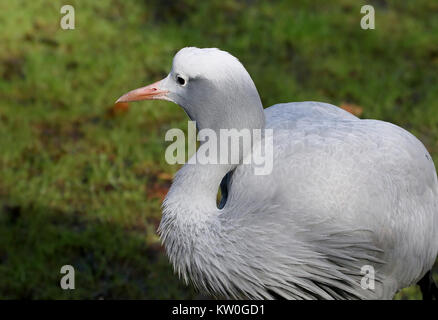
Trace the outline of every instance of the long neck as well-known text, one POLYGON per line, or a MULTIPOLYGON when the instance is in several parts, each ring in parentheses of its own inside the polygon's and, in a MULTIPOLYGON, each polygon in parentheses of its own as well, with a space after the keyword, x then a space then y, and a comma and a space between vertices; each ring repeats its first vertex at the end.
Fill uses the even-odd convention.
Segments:
POLYGON ((171 187, 166 197, 164 204, 165 211, 164 216, 171 210, 179 212, 172 212, 173 215, 180 215, 183 220, 195 223, 203 220, 207 217, 218 214, 216 199, 219 185, 222 179, 234 166, 226 164, 186 164, 179 170, 175 177, 171 187), (190 220, 195 219, 195 221, 190 220))
MULTIPOLYGON (((227 208, 219 210, 216 203, 218 188, 224 176, 236 167, 236 164, 190 164, 190 160, 178 172, 163 204, 163 214, 159 230, 160 236, 165 247, 170 260, 180 276, 187 281, 189 276, 200 286, 205 285, 201 272, 213 272, 209 275, 217 274, 215 267, 203 268, 202 265, 208 264, 213 266, 221 264, 219 258, 227 255, 222 251, 229 239, 224 232, 224 226, 219 218, 227 213, 227 208)), ((261 101, 254 84, 248 75, 249 80, 243 81, 241 85, 234 85, 230 82, 220 86, 221 90, 211 90, 218 87, 208 82, 198 84, 202 89, 194 93, 197 102, 196 106, 187 105, 186 110, 190 117, 197 122, 198 130, 207 129, 213 130, 218 137, 217 142, 220 146, 221 129, 248 129, 252 133, 253 129, 265 129, 265 118, 261 101), (210 92, 207 97, 204 92, 210 92)), ((239 142, 239 155, 240 161, 245 155, 241 142, 239 142)), ((231 144, 227 152, 233 152, 231 144)), ((228 221, 231 226, 234 221, 228 221)))
POLYGON ((169 191, 163 204, 163 214, 159 229, 159 233, 170 260, 178 274, 187 282, 192 268, 192 264, 196 261, 191 261, 197 250, 199 242, 206 238, 220 246, 220 237, 215 238, 219 232, 219 218, 220 211, 217 207, 216 202, 217 193, 219 185, 223 177, 228 171, 233 168, 229 165, 217 165, 185 164, 178 172, 169 191))
MULTIPOLYGON (((184 108, 191 119, 196 121, 198 130, 208 129, 213 130, 216 135, 216 157, 221 158, 220 153, 229 155, 238 153, 240 161, 250 151, 255 140, 254 129, 265 129, 265 117, 262 104, 255 85, 245 69, 239 75, 243 81, 223 81, 220 85, 210 81, 201 81, 197 83, 197 90, 192 92, 193 97, 192 101, 196 101, 196 105, 187 104, 184 108), (244 139, 239 136, 244 128, 249 134, 248 145, 244 146, 244 139), (222 136, 222 130, 231 130, 231 136, 222 136), (229 141, 238 138, 238 144, 234 145, 229 141)), ((216 200, 218 188, 223 178, 237 164, 187 164, 180 169, 175 178, 164 203, 163 228, 169 218, 181 220, 191 228, 196 228, 209 219, 218 215, 216 200)), ((204 157, 199 151, 192 157, 204 157)), ((234 161, 228 161, 228 163, 234 163, 234 161)))
POLYGON ((182 105, 191 119, 196 121, 198 129, 211 129, 218 133, 220 129, 261 129, 265 127, 265 117, 261 100, 255 85, 245 70, 239 76, 238 81, 235 79, 218 82, 206 81, 199 81, 195 90, 190 93, 191 99, 182 103, 182 105))

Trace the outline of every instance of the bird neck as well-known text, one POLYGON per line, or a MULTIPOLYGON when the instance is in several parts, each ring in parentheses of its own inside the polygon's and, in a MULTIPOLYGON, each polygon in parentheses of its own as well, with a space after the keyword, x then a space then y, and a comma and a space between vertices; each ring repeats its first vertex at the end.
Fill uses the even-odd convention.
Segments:
POLYGON ((196 90, 191 92, 191 99, 187 101, 183 101, 181 105, 192 120, 196 121, 198 130, 206 129, 210 129, 214 131, 218 134, 221 129, 235 129, 239 130, 244 129, 261 129, 265 128, 265 117, 262 103, 256 87, 246 70, 243 74, 235 75, 237 79, 229 79, 218 82, 206 81, 198 81, 196 90))
POLYGON ((186 224, 191 223, 199 225, 208 218, 215 217, 220 213, 216 203, 217 194, 220 183, 223 177, 237 165, 225 164, 203 164, 197 163, 193 164, 189 163, 185 164, 178 172, 175 177, 164 202, 163 218, 171 217, 182 221, 186 224))
POLYGON ((187 282, 191 273, 196 267, 192 265, 197 262, 196 258, 206 253, 201 253, 202 239, 208 239, 213 245, 208 247, 212 250, 221 246, 220 233, 220 223, 219 219, 220 211, 217 207, 216 200, 219 184, 224 176, 233 166, 219 164, 213 165, 191 164, 187 163, 181 168, 176 175, 169 191, 163 204, 163 214, 158 232, 170 260, 178 274, 187 282))

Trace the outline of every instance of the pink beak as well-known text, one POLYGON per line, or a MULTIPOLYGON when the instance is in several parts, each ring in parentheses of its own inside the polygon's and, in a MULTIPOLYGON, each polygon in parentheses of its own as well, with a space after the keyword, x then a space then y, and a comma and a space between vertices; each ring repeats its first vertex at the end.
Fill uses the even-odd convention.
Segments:
POLYGON ((149 85, 141 88, 135 89, 125 94, 118 99, 115 103, 138 101, 145 100, 162 99, 166 99, 167 90, 162 90, 160 87, 162 80, 161 80, 149 85))

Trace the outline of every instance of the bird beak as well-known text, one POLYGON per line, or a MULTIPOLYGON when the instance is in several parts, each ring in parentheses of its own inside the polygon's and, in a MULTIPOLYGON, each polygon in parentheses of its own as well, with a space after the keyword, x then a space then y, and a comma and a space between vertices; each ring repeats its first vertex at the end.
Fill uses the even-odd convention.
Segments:
POLYGON ((168 91, 162 88, 163 84, 163 80, 154 83, 150 85, 133 90, 125 94, 118 99, 115 103, 137 101, 158 99, 167 100, 167 95, 168 91))

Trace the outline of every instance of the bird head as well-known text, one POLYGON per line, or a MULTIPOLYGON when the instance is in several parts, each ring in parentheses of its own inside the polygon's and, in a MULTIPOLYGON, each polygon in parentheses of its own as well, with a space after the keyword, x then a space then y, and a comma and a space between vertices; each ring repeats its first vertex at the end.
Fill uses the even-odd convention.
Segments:
POLYGON ((175 55, 170 73, 163 79, 150 85, 133 90, 120 97, 116 102, 126 102, 157 99, 171 101, 182 107, 191 120, 196 121, 198 129, 208 128, 216 131, 220 129, 260 129, 264 127, 264 117, 262 104, 255 85, 250 76, 239 60, 227 52, 214 48, 207 48, 203 49, 192 47, 187 47, 182 49, 175 55))

